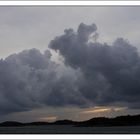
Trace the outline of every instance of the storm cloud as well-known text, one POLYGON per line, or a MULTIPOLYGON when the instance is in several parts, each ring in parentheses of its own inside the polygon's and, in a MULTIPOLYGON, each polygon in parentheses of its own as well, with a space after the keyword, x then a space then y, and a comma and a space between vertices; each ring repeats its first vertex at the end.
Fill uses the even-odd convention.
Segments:
POLYGON ((56 51, 63 59, 61 63, 58 63, 52 60, 50 50, 47 50, 43 53, 36 49, 25 50, 19 53, 11 55, 4 59, 0 59, 0 114, 5 114, 13 112, 26 111, 47 106, 56 107, 77 106, 81 108, 84 107, 90 107, 104 105, 109 105, 126 106, 130 108, 139 108, 140 106, 139 102, 140 98, 140 57, 137 48, 133 46, 126 40, 119 38, 111 45, 100 43, 97 40, 97 26, 94 24, 88 25, 81 23, 76 31, 70 28, 65 30, 63 35, 57 37, 49 43, 49 48, 56 51))
POLYGON ((51 54, 48 50, 43 53, 36 49, 31 49, 29 50, 25 50, 20 53, 16 54, 13 54, 9 56, 5 59, 1 59, 0 62, 0 110, 1 110, 0 114, 6 114, 12 112, 25 111, 30 110, 34 108, 38 108, 46 106, 62 106, 71 104, 74 105, 78 105, 82 103, 82 98, 77 98, 73 96, 75 96, 79 94, 80 93, 75 93, 75 83, 77 79, 73 77, 76 75, 76 71, 74 71, 70 68, 67 68, 67 72, 65 67, 61 65, 57 64, 49 59, 51 58, 51 54))
POLYGON ((90 25, 86 25, 83 23, 81 23, 78 28, 76 32, 71 29, 65 31, 64 35, 56 37, 55 39, 51 41, 49 47, 57 52, 64 57, 64 63, 68 66, 70 66, 75 69, 80 69, 83 75, 83 78, 78 88, 81 93, 88 101, 94 105, 121 105, 128 106, 131 108, 139 108, 140 106, 139 102, 140 98, 140 60, 139 53, 136 47, 132 46, 128 41, 122 38, 118 38, 112 45, 104 44, 98 42, 91 39, 95 35, 97 28, 95 24, 90 25))

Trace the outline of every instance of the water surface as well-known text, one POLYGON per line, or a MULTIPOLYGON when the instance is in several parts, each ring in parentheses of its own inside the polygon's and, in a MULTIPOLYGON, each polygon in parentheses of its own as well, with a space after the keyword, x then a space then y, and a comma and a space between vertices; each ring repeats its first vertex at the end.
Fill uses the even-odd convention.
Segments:
POLYGON ((107 127, 76 127, 69 125, 49 125, 47 126, 32 126, 14 127, 0 127, 0 134, 140 134, 140 126, 129 126, 107 127))

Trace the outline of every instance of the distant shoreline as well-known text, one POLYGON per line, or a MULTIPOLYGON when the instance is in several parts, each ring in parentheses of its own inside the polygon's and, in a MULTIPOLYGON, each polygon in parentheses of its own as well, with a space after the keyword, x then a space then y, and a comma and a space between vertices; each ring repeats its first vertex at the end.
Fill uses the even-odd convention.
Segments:
POLYGON ((18 126, 16 127, 20 126, 18 127, 27 126, 48 126, 53 125, 51 126, 56 125, 71 125, 77 127, 103 127, 120 126, 140 126, 140 115, 128 115, 126 116, 119 116, 114 118, 110 118, 102 117, 93 118, 89 120, 79 122, 70 120, 60 120, 53 122, 36 122, 24 123, 13 121, 7 121, 0 123, 0 127, 11 127, 18 126))

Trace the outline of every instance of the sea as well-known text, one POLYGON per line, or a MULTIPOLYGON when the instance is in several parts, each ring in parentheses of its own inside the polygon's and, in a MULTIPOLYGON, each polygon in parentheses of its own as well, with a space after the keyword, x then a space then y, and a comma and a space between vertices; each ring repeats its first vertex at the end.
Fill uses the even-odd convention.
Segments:
POLYGON ((77 127, 70 125, 48 125, 46 126, 31 126, 13 127, 0 127, 0 134, 140 134, 140 126, 122 126, 100 127, 77 127))

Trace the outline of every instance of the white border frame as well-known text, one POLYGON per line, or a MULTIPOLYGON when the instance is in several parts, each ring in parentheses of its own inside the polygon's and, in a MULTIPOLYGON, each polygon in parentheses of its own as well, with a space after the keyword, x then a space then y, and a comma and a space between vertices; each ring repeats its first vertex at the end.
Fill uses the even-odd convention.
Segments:
POLYGON ((99 134, 101 135, 94 134, 88 135, 90 134, 79 135, 73 134, 69 135, 71 134, 59 135, 55 134, 51 135, 53 134, 49 135, 50 134, 46 135, 47 134, 43 135, 45 134, 41 135, 30 135, 26 134, 22 135, 10 135, 6 134, 8 135, 0 135, 0 139, 8 139, 6 140, 10 139, 15 140, 19 139, 17 140, 23 139, 21 140, 28 139, 32 139, 34 140, 39 139, 37 140, 44 139, 49 139, 58 140, 56 139, 61 140, 59 139, 64 140, 73 140, 71 139, 86 140, 96 139, 103 140, 117 140, 121 139, 122 140, 122 139, 129 140, 138 140, 140 139, 140 135, 120 135, 122 134, 115 135, 117 134, 113 135, 107 135, 99 134))
MULTIPOLYGON (((140 6, 140 1, 0 1, 0 6, 140 6)), ((100 135, 94 134, 89 134, 75 135, 77 134, 72 135, 68 134, 62 135, 53 134, 41 135, 31 135, 27 134, 21 135, 12 135, 6 134, 8 135, 0 135, 0 139, 35 139, 69 139, 104 139, 108 140, 115 139, 113 140, 121 139, 125 139, 129 140, 136 139, 140 139, 140 135, 124 135, 120 134, 116 135, 110 135, 98 134, 100 135)))
POLYGON ((140 1, 0 1, 0 6, 7 6, 5 5, 14 6, 22 6, 20 5, 29 6, 140 6, 140 1))

